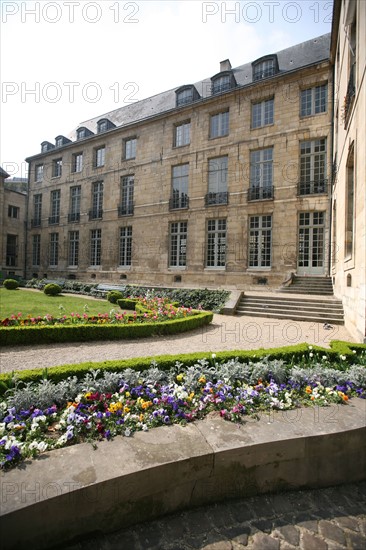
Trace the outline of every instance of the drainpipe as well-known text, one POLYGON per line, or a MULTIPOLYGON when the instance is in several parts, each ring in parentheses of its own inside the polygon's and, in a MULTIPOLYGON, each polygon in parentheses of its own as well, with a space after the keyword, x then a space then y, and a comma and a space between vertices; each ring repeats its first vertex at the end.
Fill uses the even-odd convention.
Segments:
POLYGON ((24 247, 24 279, 26 279, 27 275, 27 265, 28 243, 28 225, 29 205, 30 183, 30 165, 28 162, 28 167, 27 188, 26 210, 26 213, 24 225, 24 236, 25 240, 24 247))
POLYGON ((332 245, 332 220, 333 216, 332 209, 333 180, 333 166, 334 144, 334 112, 335 104, 334 106, 335 92, 335 63, 332 64, 332 103, 331 126, 331 133, 330 131, 331 141, 330 139, 331 145, 330 147, 331 151, 331 175, 329 199, 329 234, 328 257, 328 276, 332 277, 331 276, 332 262, 331 263, 332 245))

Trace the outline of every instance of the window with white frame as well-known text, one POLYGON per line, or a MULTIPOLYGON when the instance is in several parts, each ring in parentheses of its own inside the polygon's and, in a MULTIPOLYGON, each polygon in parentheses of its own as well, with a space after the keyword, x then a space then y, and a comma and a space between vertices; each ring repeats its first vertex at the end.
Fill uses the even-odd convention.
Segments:
POLYGON ((228 90, 232 88, 233 84, 233 79, 232 74, 225 74, 217 77, 212 80, 212 94, 216 94, 221 93, 228 90))
POLYGON ((206 260, 206 267, 219 268, 225 267, 226 263, 226 242, 227 224, 226 219, 213 219, 211 220, 207 220, 207 237, 206 260))
POLYGON ((169 259, 169 263, 170 267, 186 267, 187 237, 187 221, 182 221, 180 222, 172 222, 170 225, 170 236, 169 259))
POLYGON ((124 158, 125 160, 134 159, 136 158, 136 154, 137 140, 135 137, 131 137, 124 140, 124 158))
POLYGON ((52 176, 55 177, 60 177, 62 174, 62 159, 61 158, 53 160, 53 168, 52 176))
POLYGON ((178 124, 174 126, 174 144, 173 142, 174 147, 179 147, 187 145, 191 144, 190 143, 190 130, 191 124, 189 120, 178 124))
POLYGON ((119 216, 133 215, 134 211, 134 175, 128 175, 121 178, 121 203, 119 209, 119 216))
POLYGON ((94 164, 95 167, 101 167, 105 165, 105 146, 102 146, 95 149, 94 164))
POLYGON ((32 265, 36 267, 40 266, 41 245, 41 235, 37 234, 32 236, 32 265))
POLYGON ((254 268, 266 268, 271 267, 272 230, 272 215, 266 215, 264 216, 251 216, 249 220, 249 267, 254 268))
POLYGON ((81 197, 81 186, 74 186, 70 188, 70 203, 69 222, 76 222, 80 220, 81 197))
POLYGON ((31 222, 32 227, 36 227, 41 225, 42 211, 42 194, 36 194, 34 195, 33 204, 33 218, 31 222))
POLYGON ((214 138, 229 135, 229 111, 227 110, 210 116, 210 138, 214 138))
POLYGON ((250 152, 250 179, 249 200, 256 200, 272 198, 273 196, 273 149, 271 146, 270 148, 262 149, 250 152))
POLYGON ((276 74, 278 70, 277 61, 276 57, 274 56, 263 60, 253 63, 253 81, 256 81, 270 77, 276 74))
POLYGON ((103 217, 103 196, 104 186, 102 181, 92 183, 92 204, 91 219, 97 219, 103 217))
POLYGON ((130 267, 132 263, 132 226, 120 227, 119 257, 119 265, 125 267, 130 267))
POLYGON ((304 117, 321 113, 325 113, 327 110, 327 84, 321 85, 302 90, 301 91, 300 112, 300 116, 304 117))
POLYGON ((188 187, 189 167, 189 163, 172 166, 172 192, 171 201, 170 205, 171 209, 188 208, 188 187))
POLYGON ((38 183, 43 181, 44 166, 43 164, 39 164, 35 166, 35 182, 37 182, 38 183))
POLYGON ((310 140, 300 142, 300 175, 299 194, 302 195, 326 193, 327 191, 327 178, 326 155, 326 139, 322 137, 322 139, 310 140))
POLYGON ((228 170, 228 156, 223 156, 208 160, 208 193, 206 196, 206 206, 218 204, 227 204, 228 202, 227 182, 228 170))
POLYGON ((49 265, 52 266, 56 266, 58 265, 59 255, 59 234, 57 233, 51 233, 50 236, 50 246, 49 265))
POLYGON ((78 266, 79 258, 79 231, 70 231, 69 234, 69 238, 68 261, 68 265, 71 266, 78 266))
POLYGON ((91 229, 90 240, 91 238, 90 245, 90 265, 95 266, 101 266, 101 243, 102 233, 101 229, 91 229))
POLYGON ((72 155, 72 172, 77 173, 82 171, 83 165, 83 154, 81 151, 80 153, 76 153, 72 155))
POLYGON ((187 104, 192 102, 193 100, 193 91, 194 93, 193 87, 188 87, 183 90, 177 92, 176 99, 176 105, 179 106, 187 104))
POLYGON ((59 190, 55 190, 51 192, 51 210, 50 208, 51 215, 49 219, 49 223, 52 224, 58 224, 60 220, 60 207, 61 191, 59 190))
POLYGON ((273 124, 274 120, 274 98, 269 99, 258 102, 252 104, 252 129, 258 128, 264 126, 273 124))

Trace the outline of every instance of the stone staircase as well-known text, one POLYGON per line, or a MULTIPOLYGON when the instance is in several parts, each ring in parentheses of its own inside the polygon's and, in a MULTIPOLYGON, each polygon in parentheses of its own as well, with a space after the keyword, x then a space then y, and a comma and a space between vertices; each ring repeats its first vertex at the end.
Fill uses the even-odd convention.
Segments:
POLYGON ((282 287, 278 290, 281 292, 296 294, 317 295, 328 296, 333 296, 333 288, 332 281, 330 277, 326 277, 294 276, 290 286, 282 287))
POLYGON ((311 322, 344 325, 344 315, 342 302, 334 298, 332 284, 330 278, 320 277, 294 277, 292 284, 287 287, 281 287, 277 293, 246 293, 242 297, 236 309, 237 315, 242 315, 267 318, 288 319, 299 321, 307 321, 311 322), (307 297, 314 294, 314 298, 307 297))

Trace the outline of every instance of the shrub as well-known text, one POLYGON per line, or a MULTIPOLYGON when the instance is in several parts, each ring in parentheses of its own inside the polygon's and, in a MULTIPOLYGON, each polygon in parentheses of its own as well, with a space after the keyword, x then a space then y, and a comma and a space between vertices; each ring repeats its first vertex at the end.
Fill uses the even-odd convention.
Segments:
POLYGON ((14 290, 18 288, 19 286, 19 284, 17 280, 11 279, 5 279, 3 283, 3 285, 6 289, 10 290, 14 290))
POLYGON ((136 309, 136 305, 138 301, 137 299, 118 299, 117 302, 118 306, 123 310, 134 310, 136 309))
POLYGON ((44 289, 44 293, 47 295, 51 296, 55 296, 59 295, 62 291, 62 289, 58 284, 52 283, 48 283, 50 284, 45 285, 44 289))
POLYGON ((119 300, 123 298, 123 295, 120 291, 116 290, 111 290, 113 291, 109 291, 107 295, 107 299, 110 303, 115 304, 117 304, 118 300, 119 300))

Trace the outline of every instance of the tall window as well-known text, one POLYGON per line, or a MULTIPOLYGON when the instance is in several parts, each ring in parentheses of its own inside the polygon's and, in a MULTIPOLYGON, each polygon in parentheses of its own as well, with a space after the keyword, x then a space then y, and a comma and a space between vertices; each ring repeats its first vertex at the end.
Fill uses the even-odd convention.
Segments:
POLYGON ((258 128, 264 126, 273 124, 274 120, 274 99, 273 98, 252 104, 252 128, 258 128))
POLYGON ((354 188, 354 145, 353 143, 348 156, 346 170, 346 208, 345 215, 346 213, 345 226, 345 258, 349 259, 353 256, 354 236, 354 195, 355 197, 354 188))
POLYGON ((210 120, 210 138, 213 138, 228 135, 229 131, 229 110, 223 112, 215 114, 216 115, 211 115, 210 120))
POLYGON ((176 105, 179 106, 187 104, 192 102, 193 100, 193 94, 194 90, 193 87, 188 87, 183 90, 179 91, 176 96, 176 105))
POLYGON ((249 222, 249 267, 258 268, 271 267, 271 255, 272 233, 272 215, 267 215, 265 216, 251 216, 249 222))
POLYGON ((94 266, 98 266, 101 265, 101 229, 93 229, 95 230, 91 230, 91 239, 90 246, 91 244, 90 253, 90 265, 94 266))
POLYGON ((36 194, 35 196, 34 194, 33 213, 33 218, 31 222, 32 227, 37 227, 41 226, 42 206, 42 194, 36 194))
POLYGON ((69 266, 78 266, 79 258, 79 231, 70 231, 69 234, 69 243, 68 258, 68 262, 69 266))
POLYGON ((131 266, 132 260, 132 227, 130 226, 120 228, 120 237, 119 260, 119 265, 127 267, 131 266))
POLYGON ((83 153, 76 153, 72 155, 72 172, 77 173, 82 171, 83 165, 83 153))
POLYGON ((136 154, 137 140, 134 136, 133 138, 129 138, 124 140, 124 159, 128 160, 136 158, 136 154))
POLYGON ((300 177, 299 194, 302 195, 325 193, 327 190, 326 165, 326 140, 324 137, 323 139, 304 141, 300 143, 300 177))
POLYGON ((186 266, 187 233, 187 222, 174 222, 170 224, 170 240, 169 259, 169 263, 170 267, 182 267, 186 266))
POLYGON ((134 175, 129 175, 121 178, 121 202, 120 206, 118 210, 120 216, 132 215, 134 212, 134 175))
POLYGON ((207 221, 207 238, 206 261, 206 267, 225 267, 226 261, 226 232, 227 228, 226 219, 214 219, 207 221))
POLYGON ((205 198, 206 206, 218 204, 227 204, 228 202, 227 182, 228 168, 228 156, 224 156, 208 160, 208 193, 205 198))
POLYGON ((104 166, 105 162, 105 146, 101 146, 101 147, 95 149, 94 164, 95 167, 100 167, 104 166))
POLYGON ((59 234, 57 233, 51 233, 50 236, 50 250, 49 265, 52 266, 56 266, 58 265, 59 253, 59 234))
POLYGON ((190 144, 190 128, 191 124, 190 121, 186 121, 180 124, 179 124, 174 127, 174 147, 179 147, 184 146, 190 144))
POLYGON ((36 266, 40 266, 41 243, 41 235, 37 234, 39 235, 33 235, 32 238, 32 265, 38 267, 36 266))
POLYGON ((60 201, 61 191, 59 190, 55 190, 51 192, 51 215, 49 219, 49 224, 58 224, 60 220, 60 201))
POLYGON ((6 245, 6 266, 13 267, 17 266, 17 242, 18 238, 17 235, 12 235, 8 234, 7 236, 6 245))
POLYGON ((99 182, 94 182, 92 185, 92 209, 90 213, 90 219, 97 219, 103 217, 103 182, 101 181, 99 182))
POLYGON ((70 210, 68 218, 69 223, 70 222, 78 222, 80 219, 81 196, 81 186, 74 186, 70 188, 70 210))
POLYGON ((43 164, 39 164, 35 166, 35 182, 42 182, 43 180, 44 166, 43 164))
POLYGON ((228 90, 232 88, 233 82, 232 74, 228 73, 230 74, 221 75, 215 78, 212 82, 212 94, 216 94, 221 93, 228 90))
POLYGON ((327 108, 327 84, 312 87, 301 91, 300 117, 301 116, 303 117, 317 114, 326 112, 327 108))
POLYGON ((179 165, 172 167, 172 194, 170 204, 171 209, 188 208, 188 185, 189 163, 185 164, 179 165))
POLYGON ((258 200, 272 198, 273 196, 273 148, 268 148, 250 152, 250 179, 249 200, 258 200))
POLYGON ((53 169, 52 176, 55 177, 60 177, 62 174, 62 158, 53 160, 53 169))

